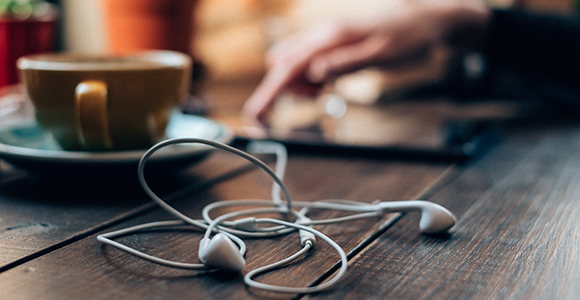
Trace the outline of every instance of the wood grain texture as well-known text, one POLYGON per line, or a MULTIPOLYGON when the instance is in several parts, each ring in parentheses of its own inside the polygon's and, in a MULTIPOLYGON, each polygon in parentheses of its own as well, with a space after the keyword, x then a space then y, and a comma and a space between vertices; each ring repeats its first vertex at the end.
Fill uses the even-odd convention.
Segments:
MULTIPOLYGON (((224 299, 291 298, 295 295, 267 293, 244 286, 241 276, 219 272, 206 274, 193 271, 175 270, 145 262, 107 246, 100 245, 93 235, 0 274, 0 298, 27 299, 38 297, 45 299, 89 298, 93 299, 116 298, 139 299, 224 299)), ((430 165, 402 162, 296 155, 291 157, 286 177, 290 189, 296 199, 308 201, 330 198, 344 198, 370 202, 378 198, 386 200, 398 200, 413 197, 442 173, 447 165, 430 165)), ((212 201, 227 199, 268 198, 271 182, 265 174, 257 170, 217 184, 209 190, 195 192, 173 203, 177 208, 191 216, 199 217, 202 206, 212 201)), ((120 239, 124 242, 138 248, 167 258, 188 261, 196 261, 197 245, 202 233, 195 231, 184 230, 145 233, 120 239)), ((315 249, 295 265, 257 277, 262 282, 294 286, 305 286, 313 282, 327 269, 331 267, 338 261, 338 257, 328 245, 319 240, 315 249)), ((284 258, 298 250, 298 237, 294 234, 270 240, 248 240, 247 270, 284 258)), ((354 248, 377 230, 381 220, 375 218, 339 225, 329 225, 316 227, 333 238, 348 251, 354 248)), ((156 209, 113 227, 120 228, 149 221, 174 219, 162 210, 156 209)), ((334 212, 318 212, 316 217, 328 217, 338 214, 334 212)), ((224 158, 220 163, 229 164, 224 158)))
POLYGON ((526 124, 508 127, 505 140, 481 159, 465 166, 455 178, 430 199, 449 207, 460 219, 451 236, 431 237, 422 235, 416 231, 418 215, 409 214, 391 228, 351 262, 351 275, 346 277, 340 290, 312 298, 343 299, 525 299, 577 299, 580 288, 577 283, 580 278, 578 252, 580 241, 578 225, 580 221, 580 155, 580 130, 575 124, 526 124))
MULTIPOLYGON (((333 290, 312 295, 301 295, 270 293, 246 287, 241 279, 249 270, 286 257, 298 250, 298 236, 291 234, 270 240, 248 239, 247 267, 239 274, 177 270, 155 265, 99 243, 95 238, 96 234, 146 222, 175 219, 151 203, 138 187, 87 188, 80 186, 58 187, 0 164, 0 231, 0 288, 0 299, 311 299, 577 299, 580 292, 579 282, 580 207, 580 123, 562 118, 559 122, 518 120, 501 127, 502 139, 485 154, 465 164, 451 168, 445 163, 401 161, 381 157, 340 156, 335 153, 291 153, 285 179, 294 200, 309 201, 338 198, 371 202, 377 199, 388 201, 411 199, 419 195, 447 207, 458 216, 459 222, 449 235, 428 236, 418 230, 419 213, 408 213, 385 230, 381 225, 387 218, 376 218, 335 225, 315 226, 352 253, 347 274, 333 290)), ((208 203, 226 199, 266 199, 270 197, 271 180, 265 173, 250 166, 246 161, 218 151, 207 160, 174 176, 158 176, 150 182, 155 191, 171 199, 174 206, 192 217, 200 217, 201 208, 208 203)), ((119 238, 123 243, 165 258, 191 262, 197 261, 197 248, 202 232, 188 227, 181 227, 174 230, 156 230, 119 238)), ((337 264, 339 258, 328 245, 318 240, 315 249, 293 265, 257 277, 260 282, 290 286, 306 286, 324 278, 320 276, 337 264)), ((234 114, 250 91, 252 86, 234 84, 214 94, 234 114)), ((327 211, 312 211, 313 218, 335 217, 343 213, 327 211)))
MULTIPOLYGON (((60 244, 64 245, 112 223, 122 220, 154 206, 152 202, 145 194, 137 183, 135 174, 135 180, 129 179, 125 181, 102 184, 97 179, 93 182, 79 181, 69 178, 65 183, 57 178, 43 178, 14 169, 3 163, 0 181, 0 271, 22 260, 29 259, 40 253, 50 251, 60 244)), ((166 196, 170 199, 177 199, 198 190, 203 190, 212 185, 249 170, 245 161, 237 160, 226 154, 217 152, 205 161, 177 175, 167 174, 157 174, 150 183, 152 188, 160 195, 166 196)))

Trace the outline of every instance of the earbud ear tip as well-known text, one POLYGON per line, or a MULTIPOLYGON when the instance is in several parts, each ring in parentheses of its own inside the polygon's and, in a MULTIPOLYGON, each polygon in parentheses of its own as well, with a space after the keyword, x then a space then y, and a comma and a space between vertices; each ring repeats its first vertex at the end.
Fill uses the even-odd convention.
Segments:
POLYGON ((237 247, 229 237, 222 233, 218 233, 211 239, 202 239, 198 255, 201 261, 208 265, 224 270, 239 272, 245 267, 245 260, 237 247))
POLYGON ((428 212, 424 211, 421 218, 419 226, 421 230, 425 233, 430 234, 434 234, 441 233, 445 232, 451 228, 455 225, 457 221, 455 216, 449 211, 442 206, 436 205, 436 207, 432 207, 428 212))

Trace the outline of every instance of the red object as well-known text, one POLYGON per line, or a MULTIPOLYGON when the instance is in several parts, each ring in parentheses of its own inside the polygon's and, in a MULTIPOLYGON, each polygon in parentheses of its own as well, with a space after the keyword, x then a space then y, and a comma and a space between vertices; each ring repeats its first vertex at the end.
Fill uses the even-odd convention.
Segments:
POLYGON ((15 84, 19 82, 19 78, 16 66, 16 60, 23 55, 54 51, 56 21, 36 20, 20 20, 0 18, 0 87, 15 84))

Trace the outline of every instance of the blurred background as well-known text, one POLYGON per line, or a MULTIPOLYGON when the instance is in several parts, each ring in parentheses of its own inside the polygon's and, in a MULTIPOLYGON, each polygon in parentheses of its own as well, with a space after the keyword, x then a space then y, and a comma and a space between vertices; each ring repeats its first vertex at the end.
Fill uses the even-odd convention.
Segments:
MULTIPOLYGON (((242 106, 266 71, 264 57, 268 48, 283 37, 329 19, 363 18, 395 9, 405 1, 438 1, 433 0, 140 0, 0 0, 0 71, 10 70, 16 78, 15 61, 19 55, 37 52, 53 51, 86 54, 117 54, 150 49, 167 49, 190 53, 196 62, 191 86, 192 93, 184 103, 183 110, 187 113, 204 114, 241 130, 235 132, 243 137, 243 124, 239 113, 242 106), (30 4, 48 3, 53 9, 39 9, 37 14, 30 4)), ((480 88, 485 68, 485 60, 476 54, 454 53, 448 48, 430 50, 425 57, 402 68, 385 70, 364 70, 338 78, 317 101, 301 101, 305 99, 280 99, 273 110, 272 118, 274 126, 288 132, 295 128, 320 130, 326 138, 339 141, 352 139, 359 143, 364 132, 369 135, 368 139, 382 143, 392 140, 400 144, 426 140, 429 145, 443 143, 439 128, 456 116, 478 120, 507 117, 514 114, 512 107, 497 106, 497 102, 489 99, 536 98, 550 99, 555 90, 550 84, 545 87, 536 83, 520 82, 509 73, 497 72, 484 88, 480 88), (412 109, 396 101, 405 97, 419 98, 429 94, 429 102, 419 103, 412 109), (439 95, 450 96, 462 104, 432 101, 439 95), (483 99, 486 106, 462 105, 476 98, 483 99)), ((492 7, 504 8, 515 7, 527 10, 567 15, 576 14, 578 0, 487 0, 492 7)), ((556 98, 569 95, 556 89, 556 98)), ((17 82, 17 78, 8 82, 10 88, 17 82)), ((0 75, 0 89, 4 85, 0 75)))
MULTIPOLYGON (((191 53, 207 66, 212 78, 218 80, 236 80, 251 77, 260 77, 264 71, 263 55, 267 47, 282 36, 330 18, 355 18, 379 13, 393 8, 402 0, 365 0, 361 1, 343 0, 198 0, 194 8, 193 32, 194 36, 191 40, 191 53)), ((60 50, 85 53, 106 53, 111 51, 105 24, 106 18, 102 0, 59 0, 62 9, 60 50)), ((489 0, 490 4, 497 7, 517 6, 532 10, 551 11, 555 13, 570 13, 574 8, 573 0, 489 0)))
MULTIPOLYGON (((15 74, 14 61, 18 56, 32 52, 47 51, 46 44, 39 49, 21 49, 20 43, 32 43, 31 35, 43 36, 39 43, 47 44, 45 34, 33 33, 27 35, 19 28, 5 29, 15 25, 14 18, 6 17, 6 6, 16 5, 19 14, 26 15, 16 17, 22 19, 31 14, 28 9, 18 8, 21 4, 44 2, 51 3, 59 13, 47 15, 54 18, 54 51, 97 54, 121 53, 135 51, 141 48, 167 48, 189 53, 205 67, 203 77, 215 81, 257 81, 265 72, 264 55, 269 46, 287 35, 328 19, 360 18, 393 9, 404 0, 189 0, 5 0, 0 1, 0 69, 9 69, 15 74), (153 10, 161 10, 164 15, 149 25, 136 26, 134 22, 140 22, 151 16, 153 10), (157 37, 163 39, 160 43, 147 41, 135 46, 140 35, 150 39, 157 37), (144 4, 155 8, 140 8, 144 4), (128 10, 129 18, 122 15, 128 10)), ((344 87, 344 93, 348 94, 351 85, 367 84, 367 96, 357 92, 363 98, 353 100, 363 102, 390 88, 396 90, 410 82, 432 82, 442 79, 452 59, 452 54, 443 51, 434 54, 421 65, 404 74, 398 73, 378 76, 365 74, 360 78, 350 78, 336 88, 344 87), (373 91, 374 86, 380 86, 381 91, 373 91)), ((519 7, 525 9, 552 12, 558 14, 569 14, 576 11, 576 0, 488 0, 493 7, 519 7)), ((30 16, 25 22, 32 23, 30 16)), ((8 84, 14 84, 14 78, 8 84)))

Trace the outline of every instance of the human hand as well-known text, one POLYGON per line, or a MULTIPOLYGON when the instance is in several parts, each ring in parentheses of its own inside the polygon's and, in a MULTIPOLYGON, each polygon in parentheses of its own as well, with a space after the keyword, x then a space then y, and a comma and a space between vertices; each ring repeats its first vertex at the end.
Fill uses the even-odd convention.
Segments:
POLYGON ((278 96, 285 92, 308 94, 314 94, 327 82, 340 75, 371 66, 388 67, 395 64, 399 67, 401 63, 424 53, 436 44, 451 43, 455 46, 474 47, 482 35, 490 13, 486 5, 481 1, 446 0, 442 1, 413 2, 402 6, 387 13, 379 18, 352 22, 330 22, 279 42, 269 53, 267 59, 269 70, 260 84, 244 105, 243 113, 247 120, 262 120, 278 96))

